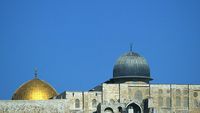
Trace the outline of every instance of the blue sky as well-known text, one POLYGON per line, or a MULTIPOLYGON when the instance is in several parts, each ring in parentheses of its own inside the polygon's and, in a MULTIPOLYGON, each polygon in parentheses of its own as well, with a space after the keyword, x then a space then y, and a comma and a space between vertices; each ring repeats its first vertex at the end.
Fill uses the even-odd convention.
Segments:
POLYGON ((1 0, 0 3, 0 89, 0 99, 10 99, 15 90, 23 83, 34 77, 34 67, 38 67, 39 78, 48 82, 60 93, 66 90, 75 91, 86 91, 95 86, 111 78, 114 64, 118 57, 129 50, 129 44, 133 42, 133 50, 146 58, 150 66, 151 71, 151 75, 154 79, 151 83, 166 83, 189 84, 200 84, 199 69, 200 71, 200 12, 200 0, 149 0, 145 1, 141 0, 120 1, 116 0, 89 0, 91 1, 75 0, 70 1, 64 0, 36 0, 32 1, 28 0, 1 0))

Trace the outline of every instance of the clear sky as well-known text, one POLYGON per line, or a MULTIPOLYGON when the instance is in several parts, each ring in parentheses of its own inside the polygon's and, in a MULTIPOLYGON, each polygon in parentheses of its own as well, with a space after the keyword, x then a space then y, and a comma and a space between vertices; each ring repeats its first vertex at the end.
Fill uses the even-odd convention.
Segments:
POLYGON ((141 0, 86 0, 62 0, 0 0, 0 99, 10 99, 15 90, 23 83, 34 78, 34 67, 38 67, 39 78, 48 82, 60 93, 64 91, 86 91, 103 82, 111 78, 114 64, 118 57, 129 50, 129 44, 133 42, 133 50, 146 58, 150 66, 151 71, 151 75, 154 80, 150 83, 166 83, 189 84, 200 84, 200 73, 199 75, 200 66, 200 0, 149 0, 145 1, 141 0))

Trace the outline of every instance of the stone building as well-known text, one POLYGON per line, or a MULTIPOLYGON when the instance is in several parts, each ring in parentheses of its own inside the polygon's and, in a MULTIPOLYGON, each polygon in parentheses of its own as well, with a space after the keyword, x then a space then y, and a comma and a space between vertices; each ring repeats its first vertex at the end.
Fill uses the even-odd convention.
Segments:
MULTIPOLYGON (((57 95, 53 88, 52 89, 50 85, 44 86, 49 88, 44 92, 40 91, 37 92, 41 92, 34 95, 40 95, 35 98, 27 98, 27 95, 31 95, 35 92, 29 93, 30 87, 34 88, 35 87, 44 87, 43 85, 40 86, 26 85, 31 83, 29 82, 25 83, 26 87, 21 86, 16 92, 13 96, 13 100, 6 101, 4 100, 0 101, 0 113, 14 113, 12 112, 21 113, 73 113, 200 113, 200 85, 182 84, 153 84, 149 81, 153 80, 150 75, 150 69, 148 64, 144 58, 135 52, 130 51, 119 58, 114 66, 113 73, 113 78, 112 78, 88 91, 81 92, 77 92, 65 91, 57 95), (41 95, 46 95, 44 99, 46 99, 47 95, 50 96, 54 96, 47 100, 41 100, 41 95), (25 92, 21 93, 19 92, 23 91, 25 92), (23 97, 23 93, 26 96, 23 97)), ((34 82, 36 78, 33 80, 34 82)))

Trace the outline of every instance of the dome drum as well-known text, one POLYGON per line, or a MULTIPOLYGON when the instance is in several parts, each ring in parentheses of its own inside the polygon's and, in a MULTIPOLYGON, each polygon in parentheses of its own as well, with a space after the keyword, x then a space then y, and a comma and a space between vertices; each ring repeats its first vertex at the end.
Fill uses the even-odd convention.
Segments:
POLYGON ((121 77, 114 77, 110 80, 114 82, 112 83, 123 83, 131 81, 134 82, 142 82, 149 83, 149 81, 153 80, 153 79, 149 77, 136 76, 132 77, 134 76, 125 76, 121 77))

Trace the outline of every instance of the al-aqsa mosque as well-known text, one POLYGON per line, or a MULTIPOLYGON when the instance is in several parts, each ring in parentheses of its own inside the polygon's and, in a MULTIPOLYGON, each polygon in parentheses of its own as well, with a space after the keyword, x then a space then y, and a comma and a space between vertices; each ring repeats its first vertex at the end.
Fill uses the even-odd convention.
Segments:
POLYGON ((113 77, 87 91, 74 92, 72 91, 65 91, 57 93, 55 89, 51 85, 44 81, 39 79, 37 75, 37 70, 35 73, 35 77, 31 80, 23 84, 17 88, 12 97, 11 96, 12 100, 0 100, 0 113, 200 113, 200 85, 182 84, 152 84, 150 81, 154 80, 151 77, 150 68, 145 58, 137 53, 131 50, 119 57, 114 65, 113 72, 113 77))

